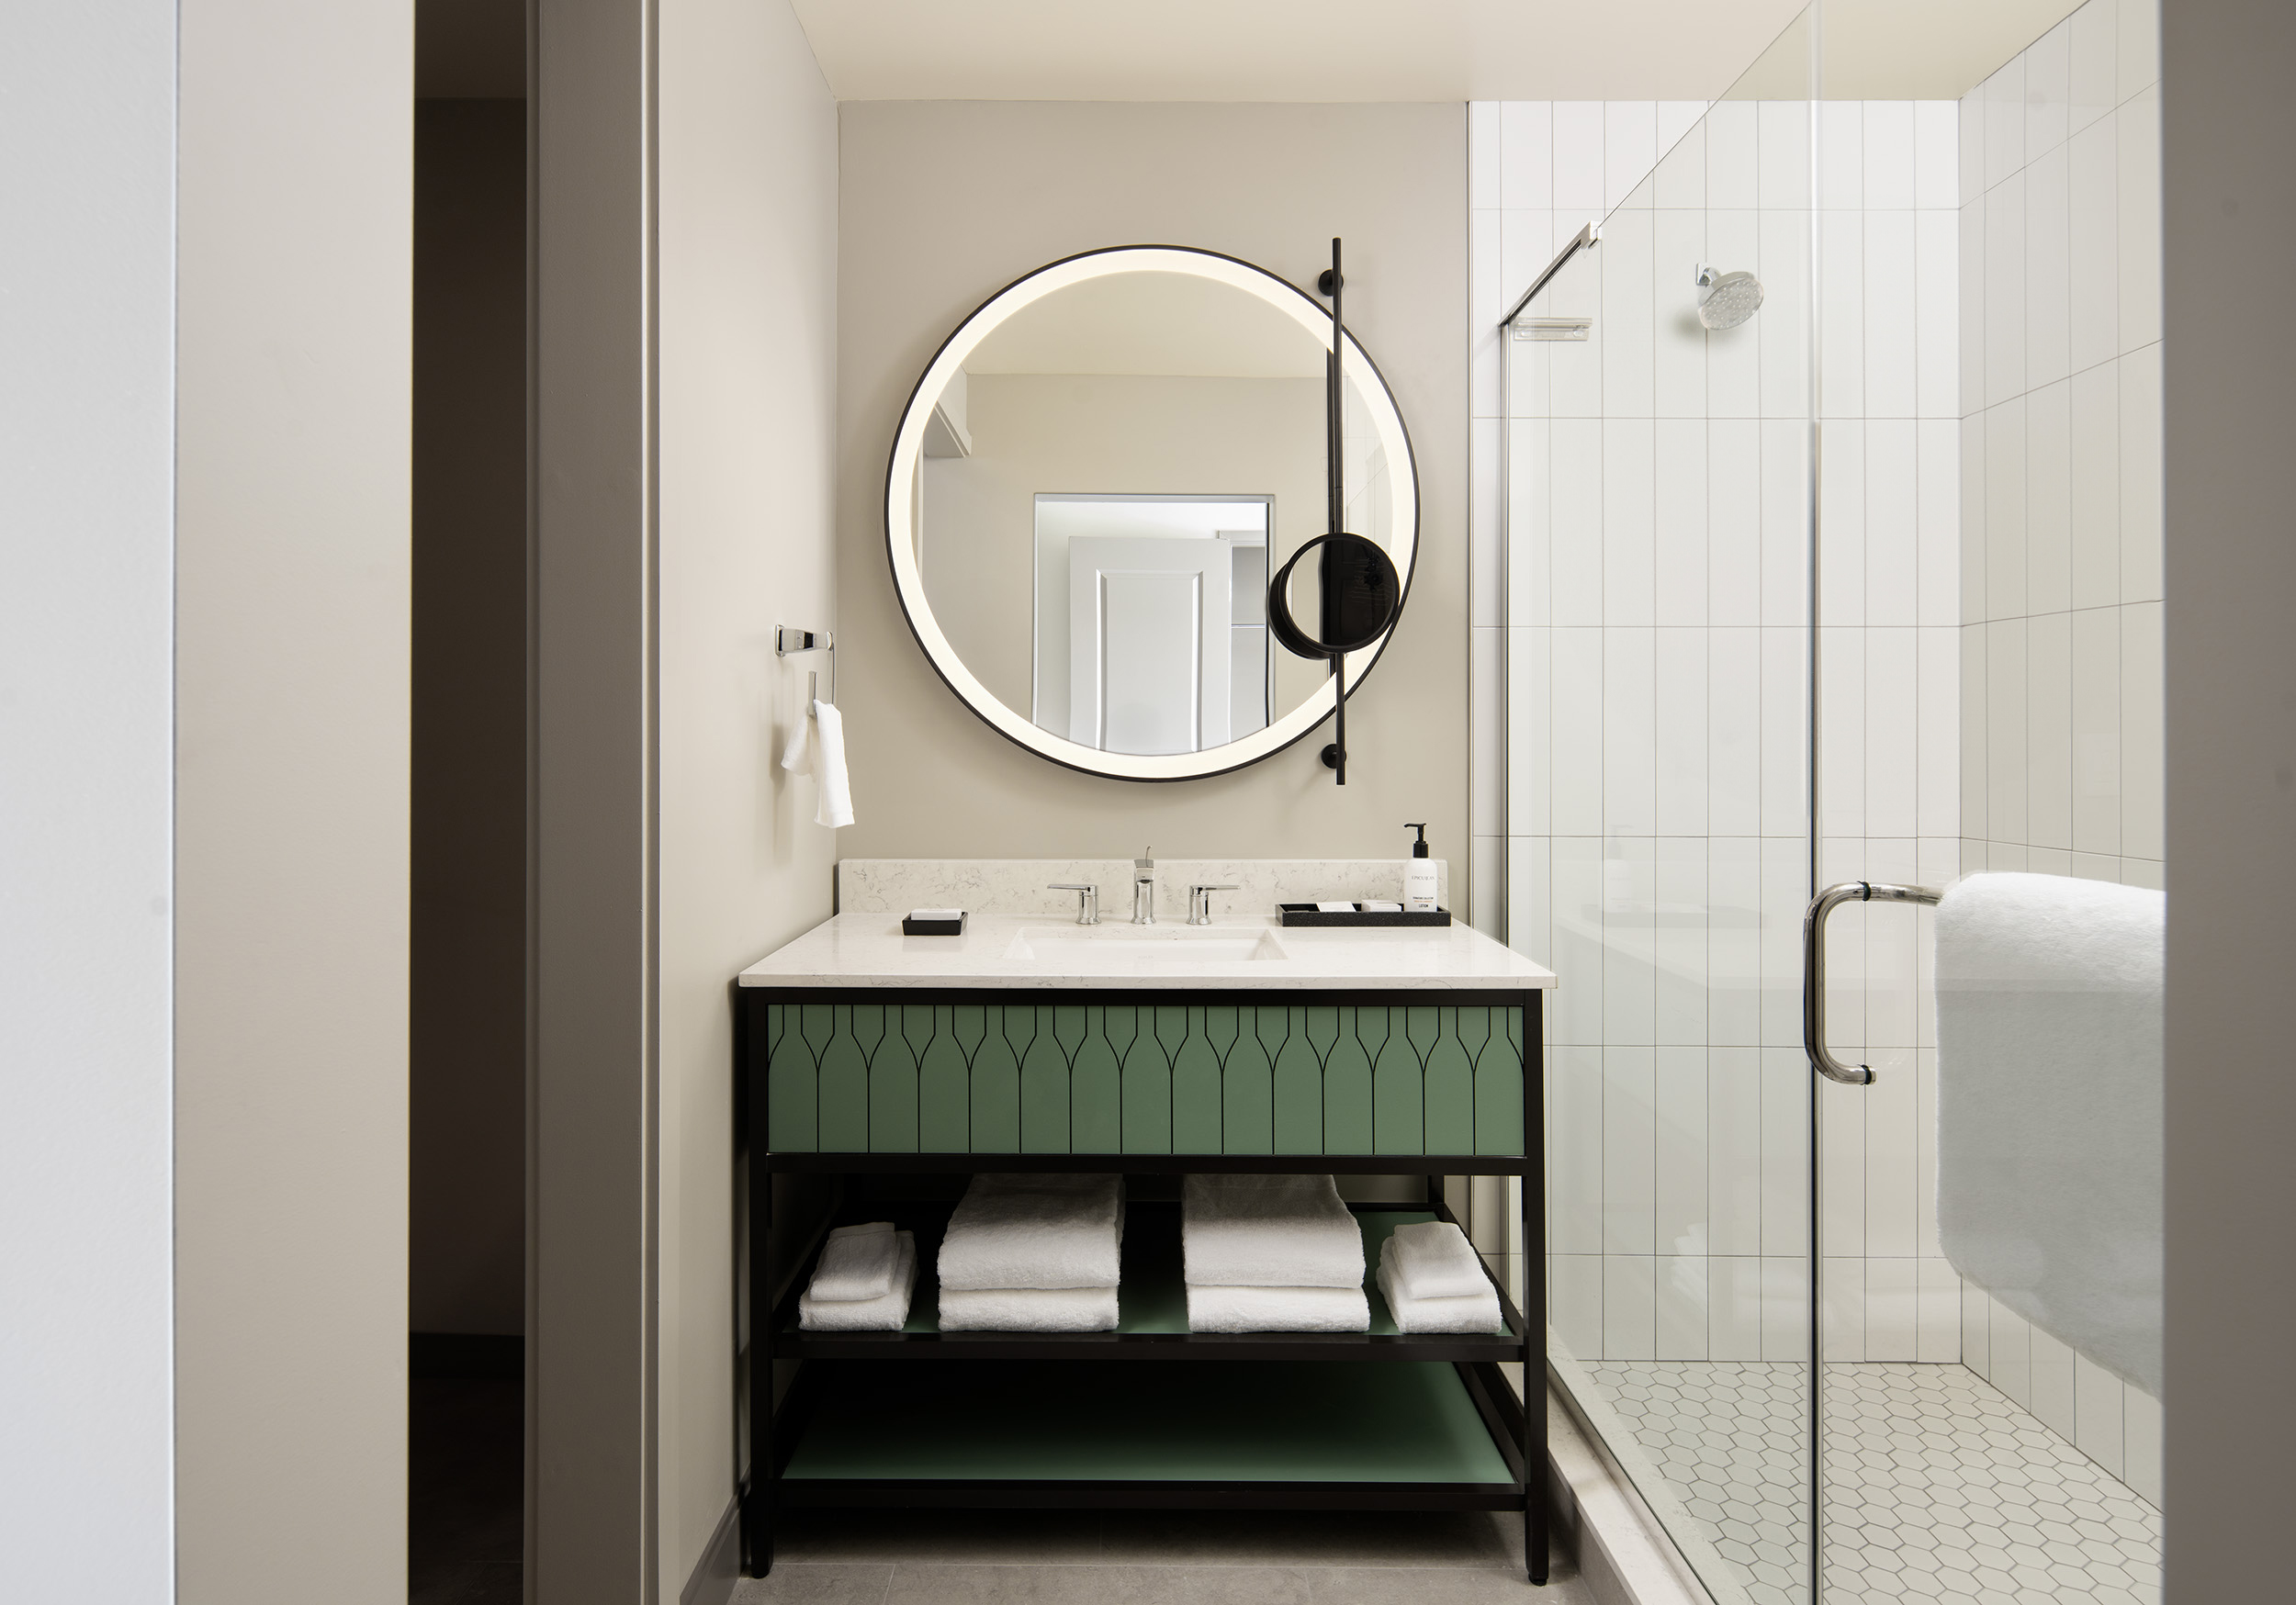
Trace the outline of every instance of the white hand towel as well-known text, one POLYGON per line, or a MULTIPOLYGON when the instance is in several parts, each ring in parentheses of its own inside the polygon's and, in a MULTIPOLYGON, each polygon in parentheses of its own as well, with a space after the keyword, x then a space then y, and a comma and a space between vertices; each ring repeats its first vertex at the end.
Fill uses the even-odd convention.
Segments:
POLYGON ((786 771, 810 774, 816 782, 816 824, 838 829, 853 823, 849 777, 845 759, 841 713, 831 704, 816 699, 808 708, 801 708, 790 732, 780 763, 786 771))
POLYGON ((1187 1290, 1190 1332, 1210 1333, 1276 1331, 1362 1332, 1368 1329, 1368 1305, 1363 1287, 1189 1285, 1187 1290))
POLYGON ((2163 1005, 2165 893, 2089 880, 2020 872, 1973 875, 1947 892, 1937 912, 1938 1211, 1941 1250, 1959 1274, 2045 1331, 2156 1397, 2163 1385, 2163 1005))
POLYGON ((899 1331, 906 1323, 918 1267, 912 1233, 902 1231, 895 1234, 899 1252, 891 1289, 878 1299, 844 1302, 817 1302, 808 1294, 800 1296, 799 1306, 802 1330, 830 1331, 899 1331))
POLYGON ((1405 1224, 1393 1229, 1382 1250, 1382 1265, 1392 1263, 1400 1285, 1412 1298, 1473 1297, 1490 1292, 1491 1284, 1471 1245, 1455 1224, 1444 1221, 1405 1224))
POLYGON ((1365 1271, 1362 1237, 1355 1217, 1340 1199, 1331 1175, 1188 1174, 1184 1180, 1183 1229, 1186 1280, 1192 1285, 1243 1287, 1362 1287, 1365 1271))
POLYGON ((1116 1288, 960 1290, 944 1287, 940 1291, 940 1329, 944 1331, 974 1330, 1058 1332, 1114 1330, 1119 1321, 1119 1294, 1116 1288))
POLYGON ((1383 1248, 1377 1281, 1399 1331, 1408 1334, 1436 1333, 1497 1333, 1501 1329, 1501 1310, 1495 1287, 1485 1277, 1480 1294, 1464 1296, 1413 1297, 1399 1284, 1396 1274, 1397 1249, 1392 1238, 1383 1248))
POLYGON ((900 1255, 893 1224, 887 1220, 834 1229, 828 1234, 807 1290, 816 1303, 852 1302, 883 1297, 891 1288, 900 1255))
POLYGON ((1088 1174, 985 1174, 976 1175, 952 1215, 940 1252, 939 1274, 943 1289, 975 1290, 1114 1288, 1120 1284, 1123 1201, 1120 1176, 1088 1174))

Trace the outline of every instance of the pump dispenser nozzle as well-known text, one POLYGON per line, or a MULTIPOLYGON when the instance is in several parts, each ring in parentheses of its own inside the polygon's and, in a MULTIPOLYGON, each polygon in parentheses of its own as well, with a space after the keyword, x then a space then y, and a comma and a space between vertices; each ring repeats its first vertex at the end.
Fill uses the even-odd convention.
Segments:
POLYGON ((1426 826, 1424 823, 1412 823, 1407 822, 1405 827, 1418 832, 1418 838, 1412 847, 1412 857, 1418 859, 1429 858, 1428 845, 1425 839, 1424 833, 1426 826))

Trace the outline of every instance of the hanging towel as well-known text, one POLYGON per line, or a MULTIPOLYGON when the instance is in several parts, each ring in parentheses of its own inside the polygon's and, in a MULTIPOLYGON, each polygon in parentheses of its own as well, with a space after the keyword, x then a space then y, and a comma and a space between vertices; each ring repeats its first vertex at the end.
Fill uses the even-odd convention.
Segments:
POLYGON ((1362 1287, 1203 1285, 1190 1284, 1187 1289, 1189 1331, 1203 1333, 1232 1333, 1267 1331, 1363 1332, 1368 1330, 1368 1303, 1362 1287))
POLYGON ((976 1175, 951 1217, 940 1253, 939 1271, 941 1288, 966 1291, 1032 1289, 1115 1288, 1120 1283, 1123 1203, 1120 1176, 1106 1174, 984 1174, 976 1175))
POLYGON ((834 1229, 828 1233, 807 1290, 816 1302, 851 1302, 883 1297, 891 1288, 898 1262, 898 1248, 892 1222, 881 1221, 834 1229))
POLYGON ((1383 1246, 1377 1281, 1399 1331, 1405 1333, 1497 1333, 1501 1329, 1501 1312, 1495 1286, 1477 1269, 1481 1290, 1468 1295, 1413 1296, 1403 1284, 1398 1271, 1405 1257, 1392 1235, 1383 1246))
POLYGON ((2022 873, 1974 875, 1946 893, 1937 912, 1939 1222, 1942 1251, 1963 1276, 2065 1343, 2157 1397, 2161 1395, 2164 893, 2095 881, 2022 873))
POLYGON ((1353 1214, 1340 1199, 1331 1174, 1188 1174, 1183 1188, 1183 1231, 1186 1280, 1191 1286, 1361 1288, 1366 1274, 1361 1231, 1353 1214))
POLYGON ((1446 1220, 1404 1224, 1394 1229, 1382 1247, 1381 1265, 1392 1264, 1399 1285, 1412 1298, 1477 1297, 1491 1292, 1491 1285, 1477 1254, 1458 1227, 1446 1220))
POLYGON ((794 720, 780 762, 786 771, 810 774, 816 782, 816 824, 830 828, 840 828, 854 823, 839 711, 833 704, 815 699, 794 720))
POLYGON ((1115 1287, 961 1290, 943 1287, 940 1293, 939 1328, 944 1331, 971 1330, 1053 1332, 1113 1330, 1118 1325, 1120 1295, 1115 1287))
POLYGON ((838 1302, 816 1301, 808 1291, 798 1299, 802 1330, 831 1331, 898 1331, 906 1325, 917 1271, 917 1255, 911 1232, 896 1232, 897 1259, 890 1290, 878 1299, 838 1302))

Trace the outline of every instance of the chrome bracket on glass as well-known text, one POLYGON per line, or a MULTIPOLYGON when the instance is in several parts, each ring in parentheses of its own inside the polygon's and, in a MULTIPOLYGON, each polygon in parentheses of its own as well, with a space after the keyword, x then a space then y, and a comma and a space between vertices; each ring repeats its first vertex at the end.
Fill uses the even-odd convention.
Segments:
POLYGON ((1838 883, 1820 892, 1810 904, 1804 923, 1804 1027, 1806 1050, 1813 1067, 1831 1081, 1862 1086, 1874 1083, 1874 1074, 1869 1066, 1845 1066, 1833 1057, 1825 1045, 1825 926, 1828 916, 1840 904, 1848 901, 1901 903, 1935 905, 1941 894, 1928 888, 1862 881, 1838 883))

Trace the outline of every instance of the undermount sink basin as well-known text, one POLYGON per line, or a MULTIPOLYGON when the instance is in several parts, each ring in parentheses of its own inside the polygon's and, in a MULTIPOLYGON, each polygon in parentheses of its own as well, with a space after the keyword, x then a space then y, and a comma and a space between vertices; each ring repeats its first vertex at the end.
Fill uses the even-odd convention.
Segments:
POLYGON ((1217 926, 1123 927, 1101 926, 1030 927, 1018 933, 1004 956, 1008 960, 1054 965, 1065 963, 1190 964, 1255 960, 1285 960, 1291 958, 1270 929, 1248 930, 1217 926))

